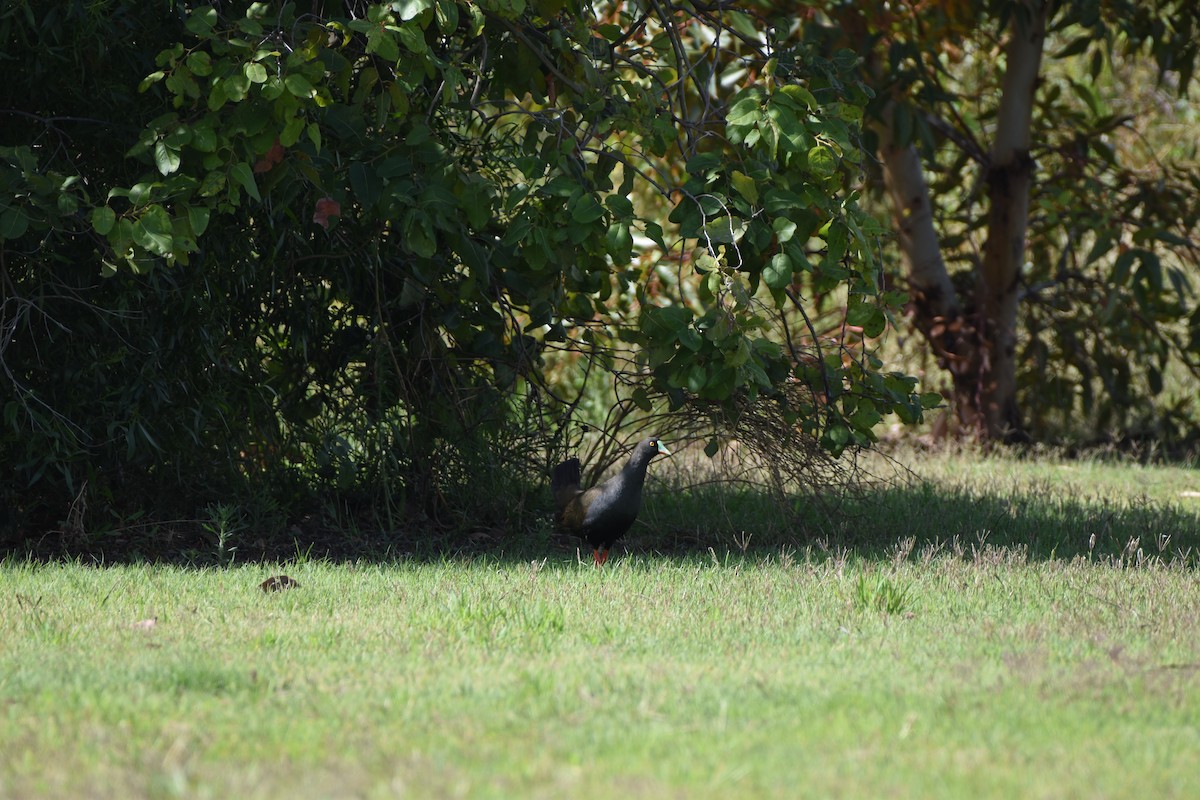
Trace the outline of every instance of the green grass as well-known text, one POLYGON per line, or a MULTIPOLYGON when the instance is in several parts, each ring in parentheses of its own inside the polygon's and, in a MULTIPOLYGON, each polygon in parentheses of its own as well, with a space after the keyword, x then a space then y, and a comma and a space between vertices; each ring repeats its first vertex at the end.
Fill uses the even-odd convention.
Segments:
MULTIPOLYGON (((730 546, 673 558, 639 551, 597 571, 559 553, 542 562, 490 557, 469 560, 239 565, 228 569, 10 561, 0 567, 0 797, 832 797, 1194 797, 1200 789, 1200 594, 1193 555, 1197 513, 1183 503, 1197 473, 1089 464, 1076 468, 963 458, 924 465, 926 484, 878 493, 838 532, 849 540, 801 539, 787 547, 730 546), (264 593, 257 584, 283 571, 301 584, 288 592, 264 593), (1106 539, 1091 549, 1079 536, 1098 524, 1106 539)), ((659 523, 687 510, 659 494, 659 523)), ((730 506, 747 532, 756 533, 753 513, 730 506)))

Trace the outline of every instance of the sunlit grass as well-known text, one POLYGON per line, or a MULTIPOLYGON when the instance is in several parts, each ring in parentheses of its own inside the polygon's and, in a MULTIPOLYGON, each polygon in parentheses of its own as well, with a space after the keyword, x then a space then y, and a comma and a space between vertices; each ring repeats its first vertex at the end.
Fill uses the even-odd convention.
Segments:
POLYGON ((0 674, 2 794, 21 796, 242 796, 387 794, 399 787, 416 796, 656 796, 789 795, 800 784, 819 795, 1056 796, 1102 787, 1111 797, 1138 787, 1156 796, 1200 789, 1193 766, 1200 749, 1195 723, 1200 595, 1191 572, 1162 565, 1124 570, 1083 561, 1030 564, 1004 550, 986 548, 965 559, 943 550, 884 565, 860 560, 779 558, 673 561, 647 557, 619 561, 602 573, 572 564, 302 565, 290 571, 300 587, 267 595, 256 586, 269 570, 256 566, 209 572, 160 567, 6 566, 0 674))
MULTIPOLYGON (((1194 569, 1195 514, 1184 504, 1194 472, 1092 465, 1063 465, 947 459, 918 465, 929 483, 879 492, 839 530, 779 543, 758 525, 749 498, 729 500, 729 546, 664 557, 641 545, 664 533, 646 522, 631 552, 598 571, 557 550, 536 560, 502 558, 338 564, 315 560, 215 569, 149 565, 36 564, 13 558, 0 567, 0 797, 386 797, 880 797, 1197 796, 1200 752, 1200 591, 1194 569), (292 590, 264 593, 259 583, 282 572, 299 582, 292 590)), ((659 495, 649 520, 681 519, 689 498, 659 495)))

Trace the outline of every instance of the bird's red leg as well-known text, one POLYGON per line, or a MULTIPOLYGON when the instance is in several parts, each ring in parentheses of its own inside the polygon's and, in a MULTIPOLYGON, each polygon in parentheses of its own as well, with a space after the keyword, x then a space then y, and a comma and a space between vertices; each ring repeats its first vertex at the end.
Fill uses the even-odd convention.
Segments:
POLYGON ((599 548, 595 548, 593 552, 594 562, 594 566, 598 568, 603 564, 600 553, 599 548))
POLYGON ((610 550, 606 549, 600 552, 598 560, 598 566, 603 566, 606 562, 608 558, 610 550))

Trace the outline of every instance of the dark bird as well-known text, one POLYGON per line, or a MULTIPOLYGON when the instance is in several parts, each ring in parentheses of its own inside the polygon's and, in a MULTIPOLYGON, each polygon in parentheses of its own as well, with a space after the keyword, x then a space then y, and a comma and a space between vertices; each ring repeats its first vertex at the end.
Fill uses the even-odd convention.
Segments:
POLYGON ((598 567, 606 563, 611 546, 628 531, 640 511, 642 489, 650 461, 658 455, 672 455, 657 437, 639 442, 623 470, 607 481, 585 490, 580 486, 581 468, 579 459, 571 458, 555 467, 550 478, 556 506, 555 523, 559 530, 578 536, 593 547, 594 564, 598 567))

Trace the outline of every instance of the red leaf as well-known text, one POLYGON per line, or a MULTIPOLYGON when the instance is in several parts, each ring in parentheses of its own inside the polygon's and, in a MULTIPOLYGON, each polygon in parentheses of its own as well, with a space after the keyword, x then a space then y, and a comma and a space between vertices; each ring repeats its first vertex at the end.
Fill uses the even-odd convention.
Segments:
POLYGON ((329 216, 340 217, 341 213, 340 203, 329 197, 319 199, 316 203, 315 210, 313 217, 313 222, 320 225, 327 230, 330 228, 329 216))
POLYGON ((269 172, 274 166, 282 161, 285 155, 285 151, 277 138, 272 146, 262 158, 256 162, 253 168, 254 173, 262 173, 269 172))

